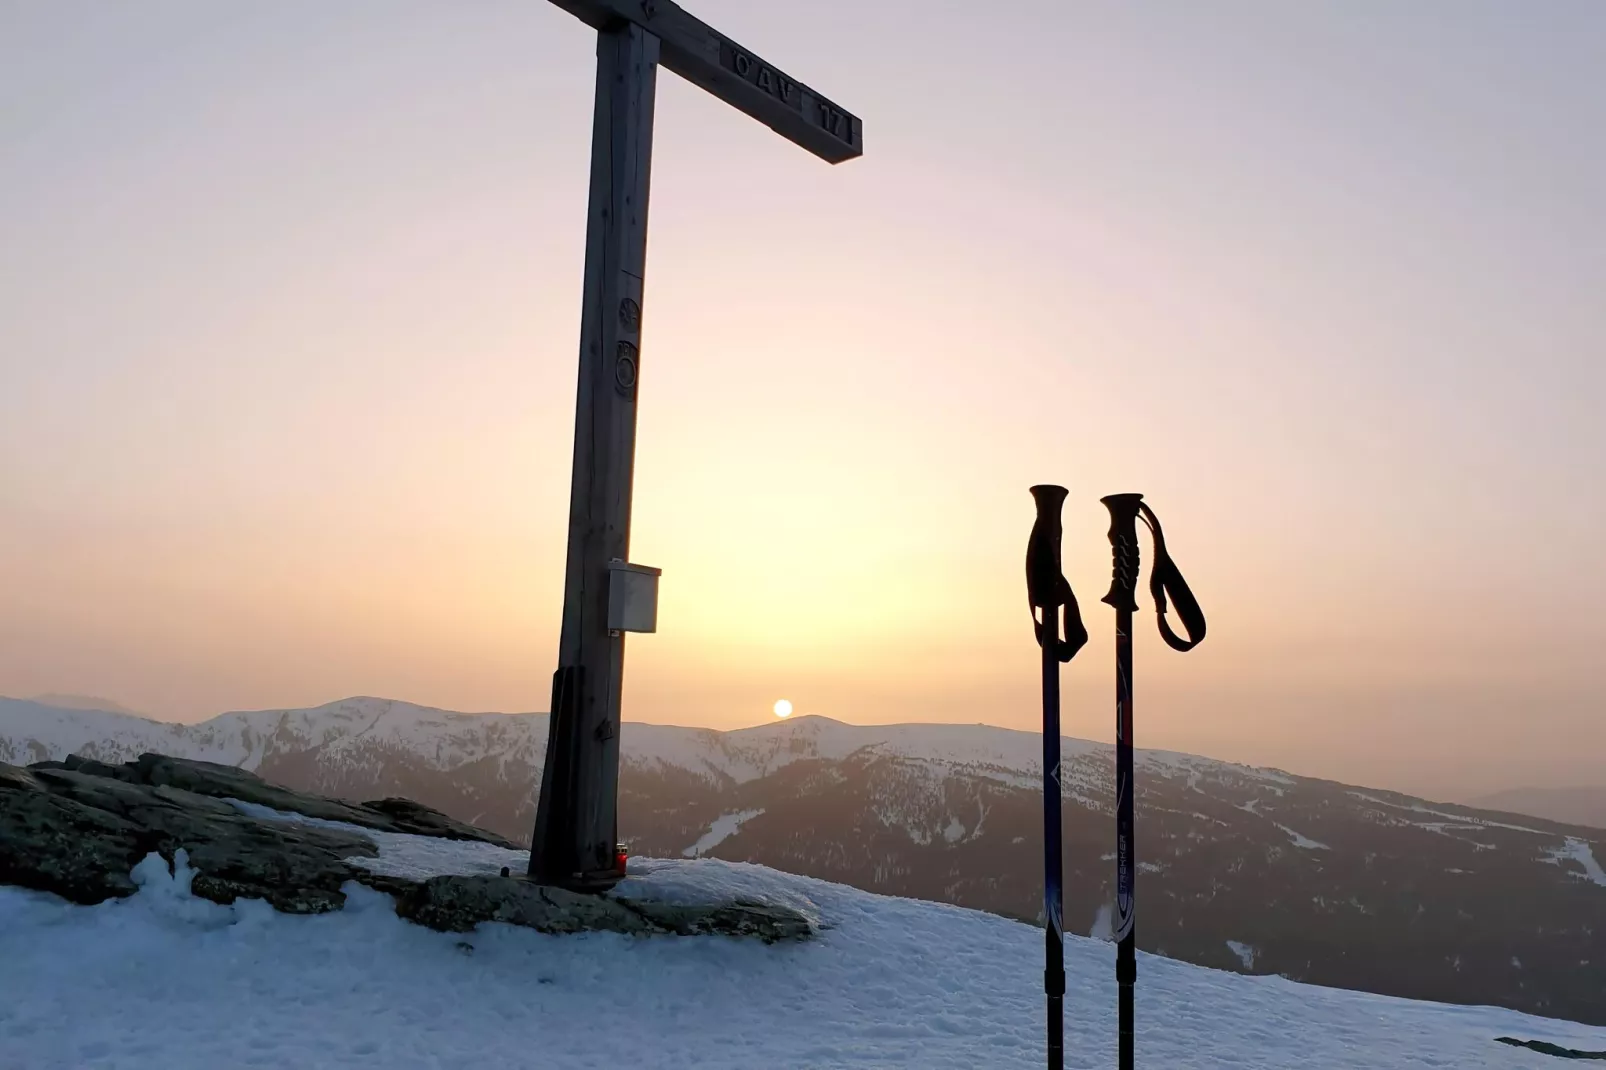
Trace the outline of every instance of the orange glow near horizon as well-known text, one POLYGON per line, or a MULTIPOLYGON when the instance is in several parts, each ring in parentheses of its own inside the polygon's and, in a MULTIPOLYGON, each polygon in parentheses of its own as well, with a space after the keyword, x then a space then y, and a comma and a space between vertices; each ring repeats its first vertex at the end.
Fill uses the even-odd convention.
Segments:
MULTIPOLYGON (((628 638, 626 719, 726 728, 769 720, 778 689, 841 721, 1040 724, 1037 665, 1022 573, 1034 482, 1068 484, 1064 560, 1093 640, 1064 672, 1066 733, 1112 738, 1109 554, 1100 494, 1144 491, 1210 620, 1210 638, 1184 658, 1158 643, 1142 586, 1135 683, 1138 743, 1425 791, 1442 789, 1593 778, 1606 735, 1593 685, 1606 581, 1596 551, 1606 530, 1599 277, 1601 153, 1606 97, 1567 89, 1594 77, 1590 26, 1473 14, 1455 24, 1403 10, 1386 28, 1299 6, 1247 20, 1191 7, 1031 4, 1008 28, 978 7, 921 8, 922 48, 909 50, 901 7, 826 0, 819 12, 699 0, 698 13, 834 94, 865 120, 867 156, 831 168, 672 74, 659 77, 630 557, 663 570, 657 634, 628 638), (1490 74, 1485 45, 1544 30, 1544 42, 1490 74)), ((0 94, 26 116, 0 182, 0 694, 89 693, 175 720, 373 694, 460 710, 544 710, 557 648, 567 520, 594 53, 591 32, 551 5, 326 9, 306 0, 253 9, 250 34, 181 1, 160 13, 30 7, 0 33, 0 94), (154 67, 125 35, 149 34, 173 60, 154 67)))

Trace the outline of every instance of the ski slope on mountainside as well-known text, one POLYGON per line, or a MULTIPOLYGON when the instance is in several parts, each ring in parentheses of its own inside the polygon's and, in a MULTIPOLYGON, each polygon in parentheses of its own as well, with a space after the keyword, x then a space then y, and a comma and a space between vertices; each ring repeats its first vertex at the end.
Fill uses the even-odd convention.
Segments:
MULTIPOLYGON (((1042 1063, 1041 930, 990 915, 931 903, 883 897, 749 865, 715 861, 635 861, 621 894, 682 900, 739 897, 788 903, 815 918, 823 930, 810 944, 768 946, 726 938, 631 938, 607 934, 555 937, 493 923, 471 934, 439 934, 397 919, 386 896, 351 883, 345 911, 311 918, 280 915, 256 900, 221 907, 188 895, 189 868, 150 856, 134 870, 142 889, 130 899, 82 908, 41 893, 0 887, 0 1068, 11 1070, 208 1070, 217 1066, 413 1070, 451 1066, 690 1068, 1030 1068, 1042 1063)), ((1141 1066, 1207 1070, 1551 1067, 1551 1057, 1493 1042, 1508 1034, 1583 1049, 1606 1049, 1606 1031, 1499 1010, 1427 1004, 1213 971, 1140 954, 1137 1055, 1141 1066)), ((1067 1067, 1089 1068, 1113 1065, 1113 947, 1073 936, 1067 940, 1067 1067)), ((522 855, 487 845, 379 834, 380 858, 364 863, 393 873, 494 872, 501 865, 523 866, 522 855)))

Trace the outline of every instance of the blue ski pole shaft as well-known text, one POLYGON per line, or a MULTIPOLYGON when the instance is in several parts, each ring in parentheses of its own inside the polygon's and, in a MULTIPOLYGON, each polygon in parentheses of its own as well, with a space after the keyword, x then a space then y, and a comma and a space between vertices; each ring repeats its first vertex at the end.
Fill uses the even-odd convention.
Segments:
POLYGON ((1117 613, 1116 658, 1116 707, 1117 729, 1116 759, 1117 885, 1117 916, 1115 930, 1118 938, 1116 968, 1118 988, 1118 1067, 1122 1070, 1132 1070, 1134 1063, 1134 993, 1136 972, 1135 951, 1135 871, 1132 672, 1132 611, 1120 608, 1117 613))
POLYGON ((1076 599, 1061 570, 1062 508, 1068 490, 1055 485, 1041 485, 1030 488, 1038 510, 1028 546, 1026 565, 1029 601, 1034 613, 1034 625, 1042 653, 1044 811, 1044 898, 1045 954, 1044 986, 1047 1008, 1047 1064, 1050 1070, 1063 1070, 1063 1001, 1065 978, 1063 957, 1062 890, 1060 699, 1059 665, 1070 661, 1087 640, 1076 599))
MULTIPOLYGON (((1044 983, 1047 1000, 1047 1049, 1049 1070, 1060 1070, 1063 1065, 1063 994, 1065 990, 1065 976, 1063 963, 1062 902, 1062 787, 1060 779, 1059 680, 1059 662, 1052 643, 1044 642, 1042 658, 1044 720, 1043 743, 1045 882, 1044 904, 1045 924, 1045 966, 1044 983)), ((1055 607, 1045 607, 1045 617, 1053 622, 1055 607)))

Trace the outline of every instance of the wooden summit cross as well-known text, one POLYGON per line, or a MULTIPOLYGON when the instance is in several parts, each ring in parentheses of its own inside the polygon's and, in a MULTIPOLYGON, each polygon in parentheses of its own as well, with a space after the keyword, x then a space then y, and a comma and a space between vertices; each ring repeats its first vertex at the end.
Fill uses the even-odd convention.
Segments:
POLYGON ((575 890, 605 891, 624 875, 616 853, 620 707, 625 631, 655 631, 658 570, 628 564, 628 551, 655 82, 659 63, 832 164, 862 155, 861 121, 667 0, 551 0, 598 31, 596 86, 566 576, 558 668, 554 677, 548 739, 529 869, 531 880, 575 890))

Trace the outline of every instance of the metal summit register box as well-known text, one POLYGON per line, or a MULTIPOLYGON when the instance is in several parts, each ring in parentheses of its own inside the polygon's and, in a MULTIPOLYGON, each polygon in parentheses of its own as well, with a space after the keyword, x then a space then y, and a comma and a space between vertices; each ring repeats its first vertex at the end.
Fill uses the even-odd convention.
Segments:
POLYGON ((608 564, 608 627, 612 632, 656 632, 656 621, 658 586, 661 569, 628 563, 615 558, 608 564))

